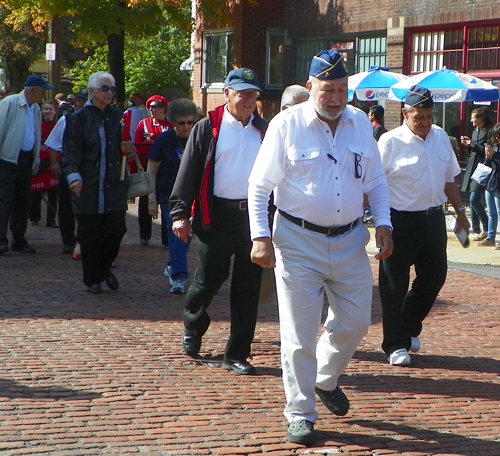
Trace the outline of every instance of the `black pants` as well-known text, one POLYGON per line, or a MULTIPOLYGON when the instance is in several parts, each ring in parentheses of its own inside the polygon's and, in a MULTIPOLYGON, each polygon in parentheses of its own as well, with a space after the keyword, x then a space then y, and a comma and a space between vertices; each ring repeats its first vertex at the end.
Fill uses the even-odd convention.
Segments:
POLYGON ((224 361, 245 361, 250 354, 256 323, 262 268, 251 262, 250 257, 251 244, 249 229, 248 214, 246 210, 242 211, 236 208, 228 208, 216 202, 214 210, 214 221, 212 231, 207 233, 198 233, 199 249, 199 259, 193 282, 186 295, 184 317, 186 332, 201 336, 207 331, 210 321, 207 310, 214 296, 229 276, 232 256, 234 255, 230 296, 231 324, 231 330, 224 357, 224 361))
POLYGON ((75 228, 76 226, 75 217, 72 210, 72 205, 71 198, 72 193, 65 177, 60 176, 58 190, 58 201, 59 205, 58 212, 58 221, 62 242, 64 246, 73 247, 75 246, 77 242, 75 234, 75 228))
POLYGON ((0 245, 8 245, 7 232, 9 225, 9 218, 13 237, 12 246, 20 248, 27 244, 25 237, 27 227, 28 213, 31 196, 31 184, 33 161, 34 157, 32 152, 19 152, 17 165, 0 159, 0 245))
POLYGON ((89 286, 103 282, 107 274, 109 274, 112 264, 119 252, 121 242, 126 232, 125 211, 115 211, 104 214, 80 215, 76 216, 78 222, 77 239, 80 244, 81 248, 83 275, 84 285, 89 286))
POLYGON ((421 333, 423 321, 431 309, 445 281, 447 273, 447 256, 446 252, 447 236, 445 218, 442 210, 437 210, 430 214, 411 212, 402 212, 391 209, 391 218, 393 226, 394 251, 390 258, 380 261, 379 287, 383 313, 383 328, 384 338, 382 347, 387 355, 399 349, 409 349, 411 344, 411 337, 416 337, 421 333), (410 268, 414 265, 416 276, 409 292, 410 268))
MULTIPOLYGON (((57 207, 58 191, 56 187, 46 190, 48 203, 47 207, 46 224, 48 226, 55 224, 55 219, 57 211, 57 207)), ((31 202, 29 212, 29 217, 30 221, 39 222, 41 219, 41 204, 43 191, 36 191, 31 193, 31 202)), ((39 176, 45 172, 50 166, 50 160, 41 160, 39 171, 36 176, 39 176)))

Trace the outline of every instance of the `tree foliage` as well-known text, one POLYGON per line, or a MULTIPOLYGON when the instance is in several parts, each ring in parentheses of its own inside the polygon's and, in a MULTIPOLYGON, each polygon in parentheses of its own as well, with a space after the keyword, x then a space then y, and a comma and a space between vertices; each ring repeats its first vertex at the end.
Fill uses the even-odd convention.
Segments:
MULTIPOLYGON (((162 28, 157 35, 143 40, 133 39, 127 40, 125 48, 125 91, 128 96, 134 92, 151 93, 163 93, 167 87, 174 87, 180 89, 186 93, 190 93, 189 74, 179 71, 179 65, 190 56, 190 36, 172 25, 162 28)), ((68 75, 75 79, 74 85, 76 89, 84 88, 90 75, 98 71, 110 71, 109 64, 107 60, 108 50, 107 45, 96 46, 87 60, 77 62, 68 75)))

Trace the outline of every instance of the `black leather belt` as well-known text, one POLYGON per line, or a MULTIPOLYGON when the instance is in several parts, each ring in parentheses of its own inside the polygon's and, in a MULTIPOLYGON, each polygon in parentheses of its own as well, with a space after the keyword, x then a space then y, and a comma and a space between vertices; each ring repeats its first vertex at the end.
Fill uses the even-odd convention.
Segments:
POLYGON ((234 208, 240 210, 247 210, 248 206, 248 202, 246 199, 240 200, 236 200, 228 199, 217 197, 214 196, 214 201, 223 205, 227 207, 234 208))
POLYGON ((279 213, 285 218, 295 224, 302 227, 312 231, 320 233, 330 237, 338 236, 345 233, 355 227, 360 219, 355 220, 349 224, 342 226, 335 226, 325 227, 316 225, 299 218, 293 216, 283 211, 278 209, 279 213))
POLYGON ((431 215, 439 211, 442 211, 442 205, 439 206, 431 207, 425 210, 419 211, 400 211, 393 209, 391 209, 397 212, 409 214, 416 214, 431 215))

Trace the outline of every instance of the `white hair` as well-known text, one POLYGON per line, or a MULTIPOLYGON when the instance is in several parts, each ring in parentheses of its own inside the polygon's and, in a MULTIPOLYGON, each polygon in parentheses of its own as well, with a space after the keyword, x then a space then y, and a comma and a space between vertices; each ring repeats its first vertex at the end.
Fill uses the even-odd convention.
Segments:
POLYGON ((309 91, 304 87, 295 83, 294 85, 288 86, 284 91, 281 98, 281 108, 285 107, 289 107, 295 105, 297 100, 295 99, 298 97, 302 97, 309 98, 309 91))
MULTIPOLYGON (((88 80, 87 85, 87 89, 93 88, 96 89, 101 87, 103 81, 108 81, 111 83, 111 87, 115 85, 115 79, 113 75, 107 72, 100 71, 91 75, 88 80)), ((92 99, 92 97, 89 90, 89 99, 92 99)))

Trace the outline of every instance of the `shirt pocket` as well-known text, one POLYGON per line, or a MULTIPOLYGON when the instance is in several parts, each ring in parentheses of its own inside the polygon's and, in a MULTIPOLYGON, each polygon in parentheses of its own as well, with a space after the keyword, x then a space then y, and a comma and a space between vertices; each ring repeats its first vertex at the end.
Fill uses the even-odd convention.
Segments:
POLYGON ((302 147, 292 146, 287 149, 287 162, 286 173, 287 177, 296 182, 307 183, 317 182, 321 176, 321 167, 319 158, 320 154, 320 151, 318 147, 302 147))
POLYGON ((347 147, 350 153, 349 156, 349 160, 352 164, 352 172, 356 178, 361 178, 365 175, 369 162, 366 160, 373 159, 373 151, 371 148, 367 148, 366 145, 356 144, 348 144, 347 147))

